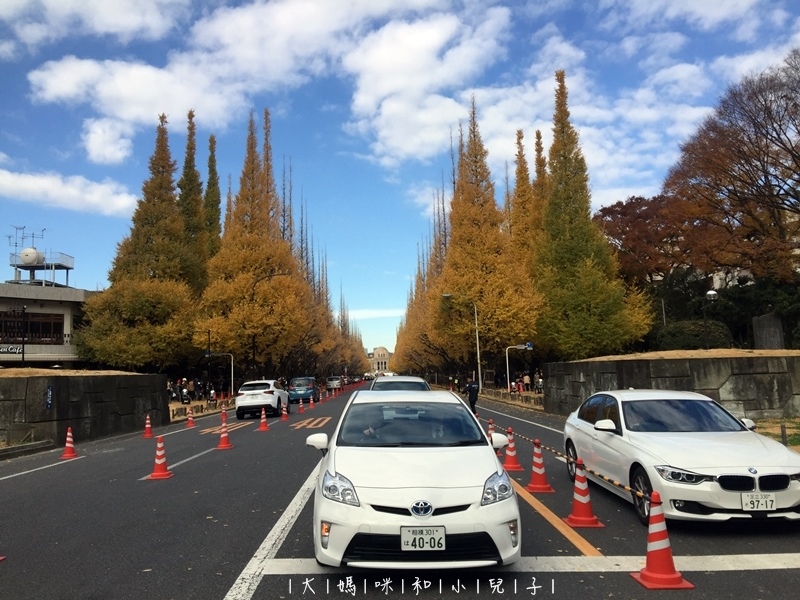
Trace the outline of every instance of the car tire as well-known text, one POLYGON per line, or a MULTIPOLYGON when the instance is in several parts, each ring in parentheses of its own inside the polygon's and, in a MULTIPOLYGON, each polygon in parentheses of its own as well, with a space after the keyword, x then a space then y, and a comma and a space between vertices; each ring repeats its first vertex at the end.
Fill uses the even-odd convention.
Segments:
POLYGON ((634 507, 637 517, 642 525, 649 526, 650 512, 650 503, 649 499, 639 497, 635 492, 640 492, 645 494, 649 497, 652 492, 652 486, 648 476, 643 467, 637 466, 633 471, 631 476, 630 485, 633 491, 632 496, 634 507))
POLYGON ((566 454, 568 458, 566 462, 567 469, 570 480, 574 482, 576 475, 576 462, 578 458, 577 452, 575 447, 571 440, 567 440, 565 448, 566 448, 566 454))
POLYGON ((242 420, 244 417, 245 416, 243 412, 238 410, 236 412, 236 416, 237 420, 242 420))

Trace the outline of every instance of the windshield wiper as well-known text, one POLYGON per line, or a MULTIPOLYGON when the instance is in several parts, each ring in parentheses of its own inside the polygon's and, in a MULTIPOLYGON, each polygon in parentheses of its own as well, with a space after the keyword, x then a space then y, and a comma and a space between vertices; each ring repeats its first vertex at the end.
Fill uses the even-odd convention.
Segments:
POLYGON ((451 446, 455 447, 460 446, 467 446, 484 445, 486 444, 485 440, 479 439, 474 439, 472 440, 460 440, 455 442, 442 444, 444 446, 451 446))

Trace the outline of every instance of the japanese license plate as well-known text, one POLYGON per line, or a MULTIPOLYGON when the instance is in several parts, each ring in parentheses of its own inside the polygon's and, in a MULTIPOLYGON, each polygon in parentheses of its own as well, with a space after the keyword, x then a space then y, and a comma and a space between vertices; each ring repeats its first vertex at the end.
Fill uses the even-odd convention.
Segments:
POLYGON ((441 526, 436 526, 432 527, 401 527, 401 549, 405 551, 432 550, 445 550, 445 527, 441 526))
POLYGON ((776 496, 774 493, 754 492, 749 493, 741 493, 742 509, 746 511, 766 511, 775 510, 776 506, 776 496))

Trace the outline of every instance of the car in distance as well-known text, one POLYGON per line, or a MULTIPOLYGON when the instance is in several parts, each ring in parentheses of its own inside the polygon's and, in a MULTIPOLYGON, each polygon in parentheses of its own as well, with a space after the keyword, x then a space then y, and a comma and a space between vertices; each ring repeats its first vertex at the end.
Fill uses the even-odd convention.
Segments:
POLYGON ((360 390, 352 394, 330 439, 327 433, 311 434, 305 443, 323 452, 314 493, 313 532, 316 560, 323 565, 389 569, 470 568, 511 564, 519 559, 521 544, 520 514, 514 488, 495 451, 509 443, 505 435, 495 432, 490 439, 458 396, 446 391, 399 391, 390 393, 360 390))
POLYGON ((755 425, 751 419, 738 419, 714 400, 698 393, 661 390, 638 390, 631 389, 595 393, 584 401, 565 421, 564 441, 570 477, 575 478, 575 459, 580 457, 588 468, 646 495, 632 494, 588 472, 588 478, 632 502, 640 522, 648 524, 650 507, 649 494, 659 491, 665 517, 678 520, 697 520, 720 521, 735 518, 775 518, 800 519, 800 454, 786 448, 778 442, 754 432, 755 425))
POLYGON ((329 376, 326 380, 326 390, 334 390, 341 389, 343 384, 342 377, 340 376, 329 376))
POLYGON ((390 391, 393 390, 402 390, 409 391, 413 390, 428 391, 432 389, 425 379, 419 377, 407 376, 380 376, 373 379, 368 390, 390 391))
POLYGON ((275 415, 281 414, 282 407, 286 407, 287 413, 290 413, 289 394, 278 380, 256 380, 245 382, 239 389, 235 401, 236 418, 242 420, 248 415, 260 416, 263 408, 268 413, 275 415))
POLYGON ((289 403, 298 404, 301 398, 305 403, 309 403, 313 399, 314 403, 319 403, 319 389, 317 385, 316 380, 313 376, 306 376, 293 378, 288 385, 289 403))

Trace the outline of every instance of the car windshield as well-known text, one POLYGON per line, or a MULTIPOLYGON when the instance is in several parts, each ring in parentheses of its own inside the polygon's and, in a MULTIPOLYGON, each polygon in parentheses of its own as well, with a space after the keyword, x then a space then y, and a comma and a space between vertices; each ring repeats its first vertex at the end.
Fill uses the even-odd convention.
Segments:
POLYGON ((426 391, 431 389, 427 382, 423 381, 417 381, 388 380, 384 381, 375 381, 370 390, 384 391, 391 390, 406 390, 415 391, 424 390, 426 391))
POLYGON ((311 387, 313 384, 313 379, 309 378, 294 378, 290 383, 291 386, 296 387, 311 387))
POLYGON ((622 405, 625 422, 627 429, 634 432, 726 432, 747 430, 744 426, 715 402, 708 401, 683 399, 664 399, 660 400, 624 401, 622 405))
POLYGON ((271 387, 269 383, 265 382, 249 382, 242 385, 239 390, 240 392, 257 391, 267 390, 271 387))
POLYGON ((412 402, 394 402, 384 404, 372 403, 352 404, 344 416, 336 445, 345 446, 396 447, 487 445, 488 442, 476 422, 463 405, 455 404, 412 402))

